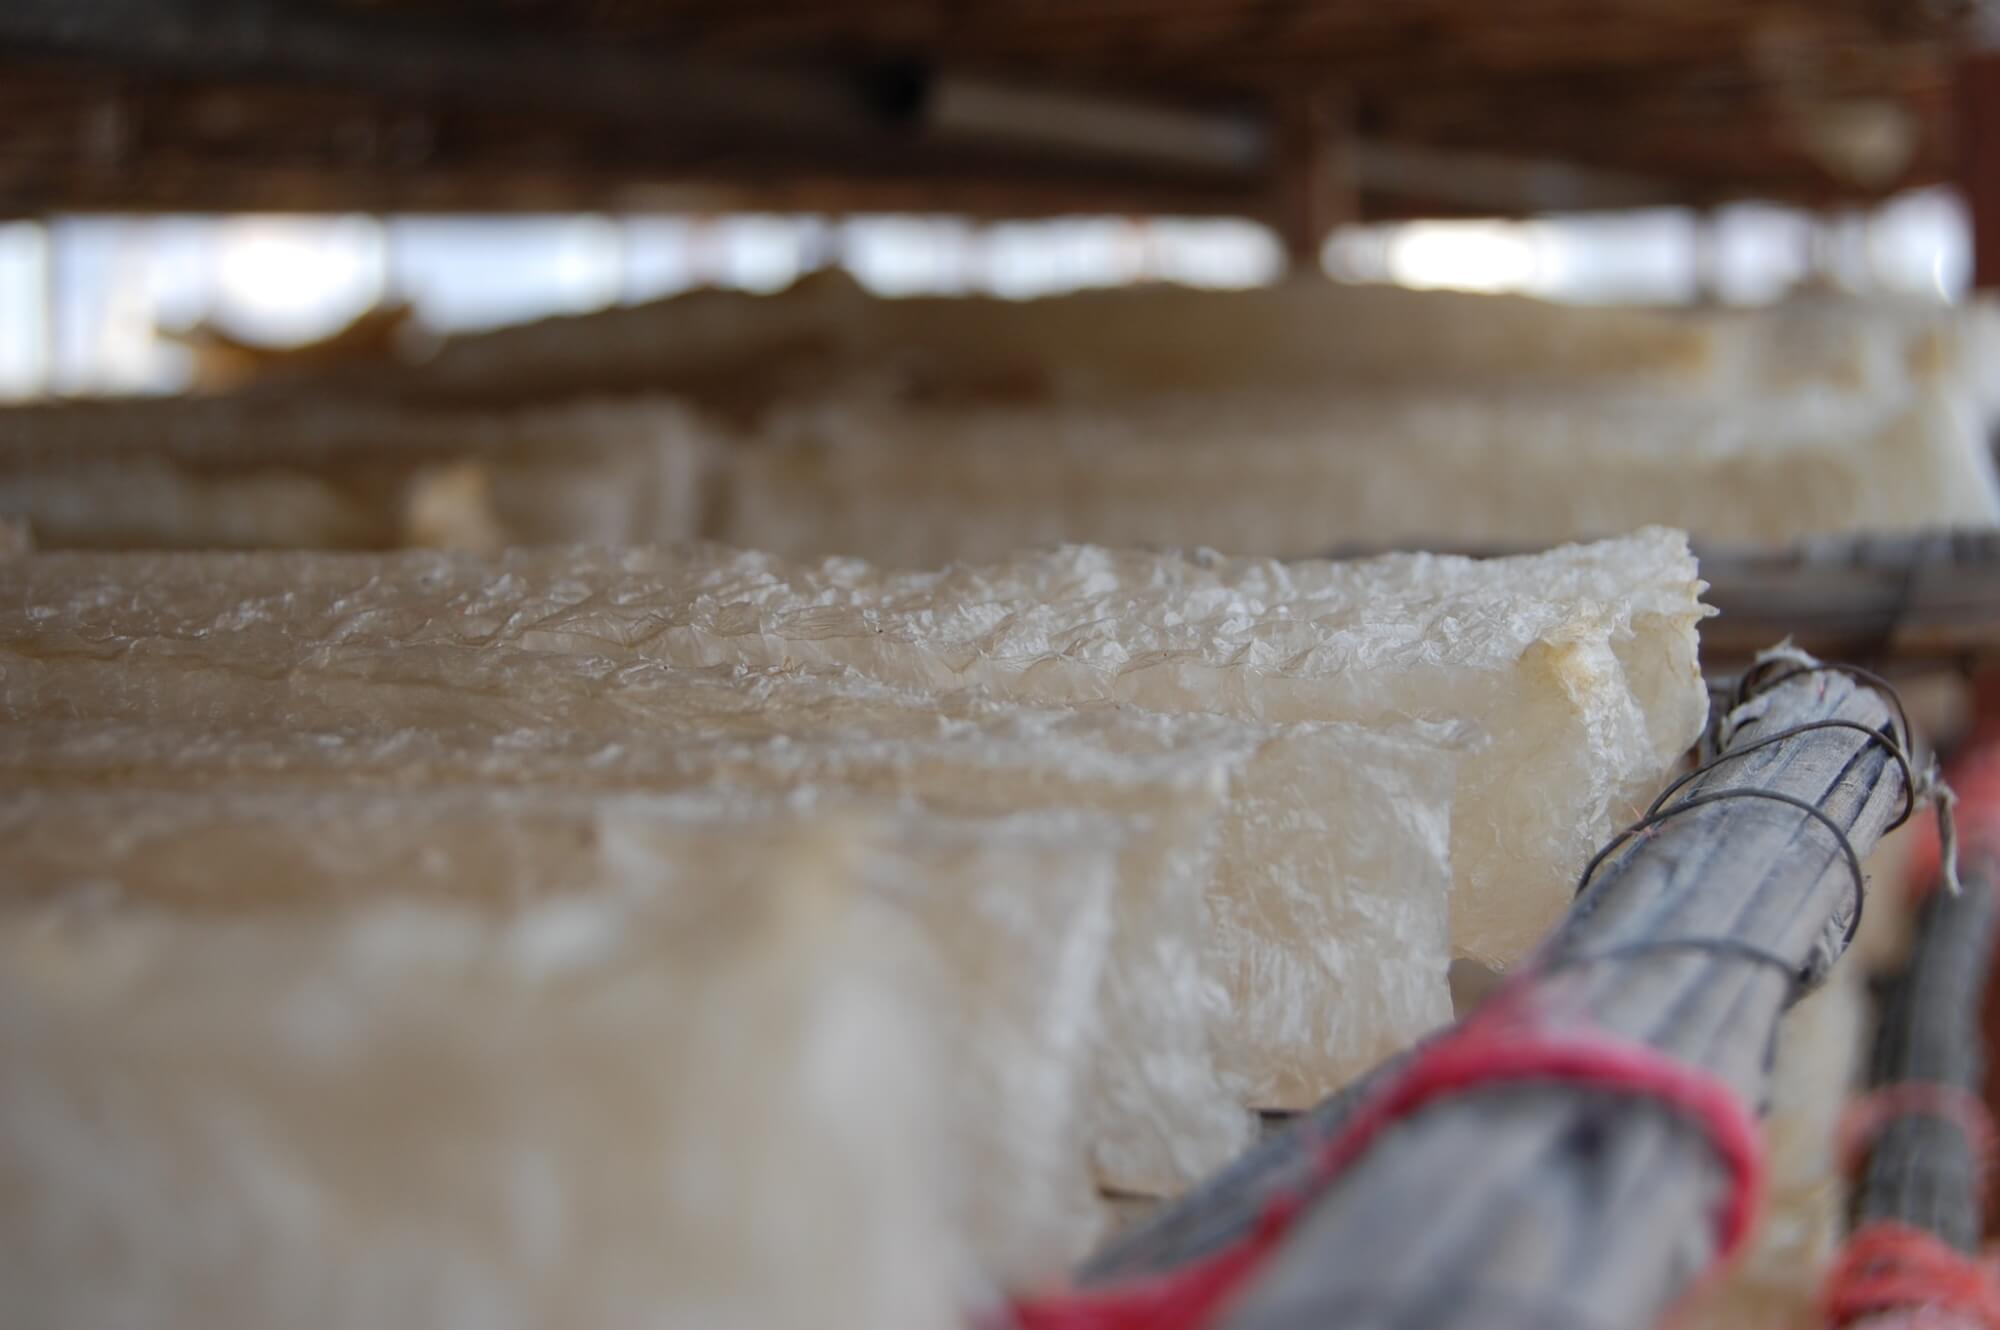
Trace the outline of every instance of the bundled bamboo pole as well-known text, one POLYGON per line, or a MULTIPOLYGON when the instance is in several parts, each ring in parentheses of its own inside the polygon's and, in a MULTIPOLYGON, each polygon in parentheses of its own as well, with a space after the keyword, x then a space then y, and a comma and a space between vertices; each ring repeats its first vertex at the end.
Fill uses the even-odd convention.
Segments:
MULTIPOLYGON (((1339 1324, 1382 1327, 1631 1326, 1653 1323, 1714 1258, 1722 1238, 1714 1217, 1732 1189, 1706 1132, 1643 1097, 1581 1092, 1574 1085, 1521 1083, 1461 1092, 1403 1120, 1356 1161, 1220 1322, 1236 1328, 1339 1324)), ((1896 732, 1887 700, 1844 675, 1780 663, 1767 677, 1774 685, 1730 713, 1725 759, 1675 794, 1683 811, 1614 850, 1530 978, 1542 1006, 1560 1019, 1700 1068, 1749 1104, 1761 1100, 1777 1019, 1798 990, 1794 976, 1823 974, 1842 949, 1861 907, 1859 867, 1853 863, 1901 813, 1915 790, 1883 735, 1896 732), (1828 720, 1855 724, 1805 730, 1798 727, 1828 720)))
POLYGON ((1852 1106, 1851 1133, 1866 1152, 1852 1199, 1854 1232, 1827 1277, 1823 1308, 1830 1326, 1970 1326, 1991 1324, 2000 1313, 2000 1287, 1990 1266, 1976 1259, 1984 1230, 1985 1188, 1993 1145, 1993 1125, 1980 1093, 1985 1072, 1980 1014, 1990 967, 1995 924, 1995 855, 1984 843, 1969 853, 1964 891, 1932 890, 1919 908, 1914 943, 1905 963, 1886 986, 1871 1064, 1869 1090, 1852 1106))
MULTIPOLYGON (((1870 1070, 1870 1087, 1943 1086, 1953 1095, 1979 1096, 1985 1071, 1979 1013, 1990 967, 1995 911, 1993 894, 1994 858, 1984 853, 1968 856, 1963 891, 1932 890, 1920 908, 1912 953, 1886 989, 1870 1070)), ((1901 1112, 1893 1097, 1884 1097, 1884 1116, 1874 1132, 1853 1200, 1856 1226, 1889 1220, 1922 1228, 1967 1253, 1978 1249, 1983 1231, 1980 1146, 1961 1120, 1914 1103, 1901 1112)))
POLYGON ((1399 1054, 1338 1091, 1307 1112, 1295 1116, 1228 1165, 1172 1203, 1161 1206, 1114 1237, 1087 1260, 1078 1271, 1078 1283, 1084 1287, 1104 1286, 1169 1271, 1215 1254, 1253 1230, 1273 1199, 1308 1185, 1317 1151, 1339 1132, 1370 1093, 1407 1062, 1409 1054, 1399 1054))
MULTIPOLYGON (((1314 1175, 1366 1117, 1442 1048, 1462 1044, 1502 1004, 1527 1004, 1538 1026, 1524 1037, 1612 1045, 1657 1068, 1671 1065, 1742 1104, 1758 1105, 1766 1088, 1769 1049, 1780 1014, 1843 950, 1861 907, 1859 856, 1915 806, 1917 794, 1893 700, 1870 683, 1788 652, 1752 671, 1746 698, 1723 720, 1721 756, 1666 794, 1637 832, 1608 846, 1566 924, 1501 997, 1460 1028, 1319 1110, 1177 1206, 1144 1223, 1084 1270, 1100 1297, 1113 1297, 1123 1279, 1216 1253, 1268 1219, 1273 1196, 1306 1198, 1278 1245, 1230 1290, 1210 1324, 1241 1330, 1301 1327, 1625 1327, 1652 1324, 1715 1257, 1730 1233, 1718 1221, 1746 1180, 1725 1167, 1714 1121, 1663 1106, 1658 1097, 1554 1074, 1481 1083, 1474 1079, 1390 1116, 1316 1193, 1314 1175)), ((1523 1032, 1511 1025, 1489 1033, 1502 1042, 1523 1032)))

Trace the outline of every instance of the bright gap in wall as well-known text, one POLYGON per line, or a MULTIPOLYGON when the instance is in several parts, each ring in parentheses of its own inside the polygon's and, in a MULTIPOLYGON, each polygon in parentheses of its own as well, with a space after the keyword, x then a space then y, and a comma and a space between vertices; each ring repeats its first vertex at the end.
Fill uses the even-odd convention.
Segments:
MULTIPOLYGON (((1216 288, 1253 287, 1279 278, 1283 252, 1269 229, 1247 220, 1093 217, 988 224, 952 216, 580 216, 260 216, 66 217, 0 225, 0 397, 175 392, 189 385, 194 359, 174 333, 204 323, 256 344, 293 345, 327 335, 370 308, 406 302, 424 329, 447 333, 650 300, 701 287, 772 292, 821 267, 840 266, 882 296, 983 293, 1021 299, 1079 289, 1161 281, 1216 288)), ((1964 210, 1948 191, 1925 191, 1834 220, 1750 204, 1700 216, 1680 210, 1530 220, 1422 222, 1343 229, 1326 244, 1323 266, 1335 277, 1599 303, 1765 302, 1812 281, 1856 291, 1952 300, 1964 293, 1971 258, 1964 210)))

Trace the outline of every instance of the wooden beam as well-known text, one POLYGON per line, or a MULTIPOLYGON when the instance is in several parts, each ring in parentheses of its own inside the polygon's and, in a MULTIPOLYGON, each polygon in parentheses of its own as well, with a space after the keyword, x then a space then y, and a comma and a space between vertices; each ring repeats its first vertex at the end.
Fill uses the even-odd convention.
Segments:
POLYGON ((916 116, 926 137, 952 141, 998 143, 1225 174, 1259 174, 1270 166, 1271 141, 1263 119, 1247 113, 1206 111, 1142 100, 961 75, 944 75, 933 79, 916 116))
POLYGON ((1957 66, 1957 178, 1970 215, 1973 244, 1973 287, 1981 291, 2000 289, 2000 51, 1986 50, 1966 56, 1957 66))
POLYGON ((1355 173, 1369 192, 1435 200, 1465 211, 1510 214, 1546 212, 1614 210, 1667 206, 1685 199, 1687 191, 1671 182, 1642 175, 1579 166, 1556 160, 1442 149, 1400 143, 1364 142, 1355 146, 1355 173))
POLYGON ((702 123, 830 141, 874 133, 897 120, 851 78, 805 70, 760 70, 673 61, 664 52, 595 39, 548 41, 501 21, 450 24, 395 10, 373 13, 261 0, 11 0, 0 8, 0 52, 15 58, 58 58, 122 72, 181 80, 288 80, 469 104, 590 113, 667 125, 702 123))
MULTIPOLYGON (((2000 660, 2000 533, 1972 529, 1820 538, 1777 549, 1695 543, 1702 577, 1710 586, 1704 598, 1720 612, 1700 626, 1704 664, 1742 664, 1773 640, 1788 639, 1814 654, 1869 663, 1960 665, 2000 660)), ((1385 552, 1375 547, 1337 547, 1329 557, 1358 558, 1385 552)), ((1528 552, 1514 549, 1469 549, 1454 551, 1482 558, 1528 552)))
MULTIPOLYGON (((1592 68, 1641 72, 1673 59, 1697 66, 1781 43, 1786 60, 1948 41, 1959 20, 1950 4, 1884 4, 1877 0, 1816 0, 1773 8, 1718 0, 1613 0, 1592 10, 1586 23, 1568 0, 1515 0, 1502 6, 1471 0, 1411 0, 1364 5, 1342 0, 1084 0, 1024 6, 1015 0, 653 0, 615 5, 586 0, 543 0, 517 9, 553 36, 589 32, 672 42, 688 52, 726 56, 795 55, 810 51, 892 52, 989 70, 1029 66, 1173 86, 1268 90, 1332 76, 1368 91, 1390 91, 1416 82, 1507 75, 1539 77, 1592 68)), ((485 0, 371 0, 371 8, 410 9, 477 22, 493 11, 485 0)))
POLYGON ((829 152, 815 141, 739 140, 717 125, 634 122, 600 112, 530 109, 310 83, 167 79, 46 65, 0 65, 0 213, 19 215, 48 210, 662 210, 945 211, 992 217, 1134 212, 1279 218, 1289 206, 1291 231, 1314 262, 1325 230, 1351 206, 1365 219, 1629 206, 1673 197, 1684 185, 1489 151, 1470 153, 1327 133, 1315 146, 1294 123, 1294 172, 1290 201, 1273 185, 1266 125, 1247 115, 939 77, 911 119, 917 128, 829 152), (1040 106, 1042 125, 996 123, 1000 109, 1040 106))
MULTIPOLYGON (((348 96, 405 112, 405 128, 349 138, 422 148, 424 124, 511 114, 520 145, 571 142, 572 180, 550 149, 530 172, 509 161, 475 174, 436 157, 376 181, 351 161, 307 189, 298 163, 276 163, 285 191, 256 190, 241 182, 267 159, 254 143, 229 155, 225 197, 268 207, 271 193, 300 195, 298 206, 626 206, 622 180, 639 192, 735 185, 762 196, 789 175, 917 182, 913 193, 955 211, 952 184, 979 180, 980 212, 1152 211, 1182 197, 1191 212, 1243 211, 1274 221, 1304 255, 1331 222, 1350 217, 1529 212, 1757 197, 1808 205, 1875 196, 1946 177, 1950 102, 1937 35, 1948 27, 1858 0, 1829 0, 1787 20, 1784 69, 1807 68, 1810 96, 1901 107, 1919 131, 1914 153, 1897 177, 1865 184, 1837 178, 1796 130, 1799 75, 1778 79, 1742 6, 1623 0, 1616 18, 1582 33, 1553 0, 1497 11, 1462 0, 1414 0, 1388 8, 1308 2, 1272 8, 1239 0, 1081 0, 1052 11, 975 0, 975 4, 680 0, 616 7, 564 0, 493 10, 458 0, 371 0, 367 5, 293 0, 13 0, 0 7, 0 59, 88 78, 107 72, 158 90, 257 85, 348 96), (1311 132, 1312 99, 1282 90, 1322 87, 1331 68, 1353 96, 1332 118, 1367 140, 1311 132), (1268 106, 1276 96, 1291 109, 1277 119, 1228 106, 1268 106), (1005 184, 1031 195, 1016 206, 991 202, 1005 184), (1063 167, 1096 168, 1103 184, 1064 178, 1063 167), (461 170, 457 186, 415 179, 461 170), (1028 186, 1054 161, 1049 190, 1028 186)), ((46 163, 29 172, 49 203, 17 185, 9 206, 206 206, 144 166, 152 145, 196 159, 175 128, 105 116, 126 162, 147 175, 122 202, 111 169, 67 185, 46 163)), ((0 117, 0 174, 18 157, 10 140, 36 135, 33 118, 0 117)), ((259 117, 274 138, 326 123, 259 117)))
POLYGON ((1272 217, 1291 267, 1296 271, 1317 271, 1325 241, 1335 228, 1361 219, 1353 130, 1352 100, 1337 91, 1321 87, 1288 90, 1277 97, 1272 108, 1275 139, 1272 217))
POLYGON ((582 35, 550 40, 501 22, 449 25, 392 12, 375 14, 256 0, 22 0, 0 8, 0 54, 51 59, 162 83, 204 86, 227 81, 308 85, 424 107, 439 115, 465 111, 547 117, 574 134, 613 125, 671 155, 823 164, 898 156, 923 165, 964 164, 958 173, 1024 174, 1089 167, 1214 187, 1236 183, 1252 188, 1264 174, 1266 141, 1261 124, 1238 116, 1155 100, 1098 95, 1031 83, 932 77, 925 66, 880 67, 864 63, 757 65, 688 60, 666 45, 618 43, 582 35))
POLYGON ((1707 597, 1721 612, 1701 628, 1704 660, 1744 659, 1762 643, 1787 635, 1809 650, 1862 660, 1959 663, 2000 658, 2000 538, 1989 532, 1967 531, 1810 541, 1788 552, 1698 548, 1703 577, 1712 585, 1707 597))
POLYGON ((197 82, 36 67, 0 67, 0 212, 20 214, 52 209, 507 210, 566 209, 667 210, 939 211, 1018 216, 1137 211, 1197 215, 1257 215, 1267 207, 1261 170, 1212 168, 1213 158, 1162 160, 1163 154, 1114 158, 1091 146, 1052 151, 998 135, 980 137, 962 117, 949 131, 892 130, 833 152, 817 141, 733 137, 726 125, 635 122, 597 112, 533 110, 326 86, 237 79, 197 82))

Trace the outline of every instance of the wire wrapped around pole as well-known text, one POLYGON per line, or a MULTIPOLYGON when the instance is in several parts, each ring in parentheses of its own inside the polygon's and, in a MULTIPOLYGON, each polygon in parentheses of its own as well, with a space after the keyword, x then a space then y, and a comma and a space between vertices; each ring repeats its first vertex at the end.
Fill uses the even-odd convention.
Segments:
POLYGON ((1914 804, 1898 708, 1874 683, 1788 653, 1754 679, 1725 720, 1720 755, 1601 858, 1566 923, 1486 1007, 1349 1098, 1224 1175, 1237 1183, 1197 1194, 1249 1226, 1225 1237, 1170 1210, 1088 1268, 1094 1291, 1025 1305, 1022 1324, 1049 1327, 1222 1327, 1228 1330, 1503 1330, 1512 1326, 1631 1327, 1655 1322, 1741 1232, 1738 1220, 1755 1180, 1731 1142, 1766 1086, 1768 1049, 1780 1014, 1843 951, 1859 907, 1858 858, 1914 804), (1196 1317, 1173 1299, 1177 1281, 1204 1302, 1196 1317))

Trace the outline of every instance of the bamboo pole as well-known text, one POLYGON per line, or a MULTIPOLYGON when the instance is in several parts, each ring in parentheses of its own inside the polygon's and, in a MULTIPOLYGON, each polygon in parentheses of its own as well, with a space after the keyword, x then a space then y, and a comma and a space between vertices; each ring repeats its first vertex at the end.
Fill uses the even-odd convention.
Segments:
MULTIPOLYGON (((1219 1324, 1233 1330, 1343 1327, 1499 1330, 1504 1327, 1650 1325, 1716 1254, 1715 1212, 1728 1181, 1709 1139, 1688 1121, 1641 1099, 1532 1081, 1463 1091, 1413 1112, 1380 1137, 1301 1215, 1281 1246, 1232 1299, 1219 1324)), ((1913 803, 1907 770, 1886 735, 1901 735, 1890 698, 1842 673, 1799 667, 1786 656, 1752 674, 1753 695, 1727 717, 1725 758, 1671 793, 1665 806, 1684 808, 1612 847, 1563 927, 1530 968, 1539 1002, 1605 1035, 1641 1044, 1711 1074, 1749 1104, 1761 1103, 1778 1016, 1802 989, 1796 978, 1821 976, 1843 949, 1859 903, 1854 863, 1913 803)), ((1367 1084, 1337 1096, 1192 1195, 1135 1228, 1084 1268, 1083 1282, 1105 1285, 1218 1250, 1258 1221, 1269 1199, 1308 1177, 1317 1148, 1372 1094, 1367 1084)))
MULTIPOLYGON (((1879 1092, 1903 1086, 1941 1086, 1976 1100, 1983 1087, 1985 1057, 1979 1017, 1990 965, 1995 917, 1993 856, 1974 851, 1963 864, 1964 889, 1957 894, 1934 888, 1919 910, 1915 940, 1908 958, 1885 991, 1870 1070, 1870 1086, 1879 1092)), ((1855 1227, 1890 1221, 1928 1231, 1969 1255, 1979 1249, 1985 1221, 1979 1145, 1956 1119, 1919 1106, 1886 1116, 1872 1138, 1852 1203, 1855 1227)))
POLYGON ((1275 1131, 1211 1177, 1113 1237, 1079 1268, 1076 1282, 1083 1287, 1096 1287, 1169 1271, 1216 1253, 1251 1232, 1272 1199, 1295 1190, 1309 1179, 1316 1150, 1339 1132, 1368 1094, 1380 1086, 1384 1078, 1407 1063, 1408 1053, 1388 1060, 1275 1131))

